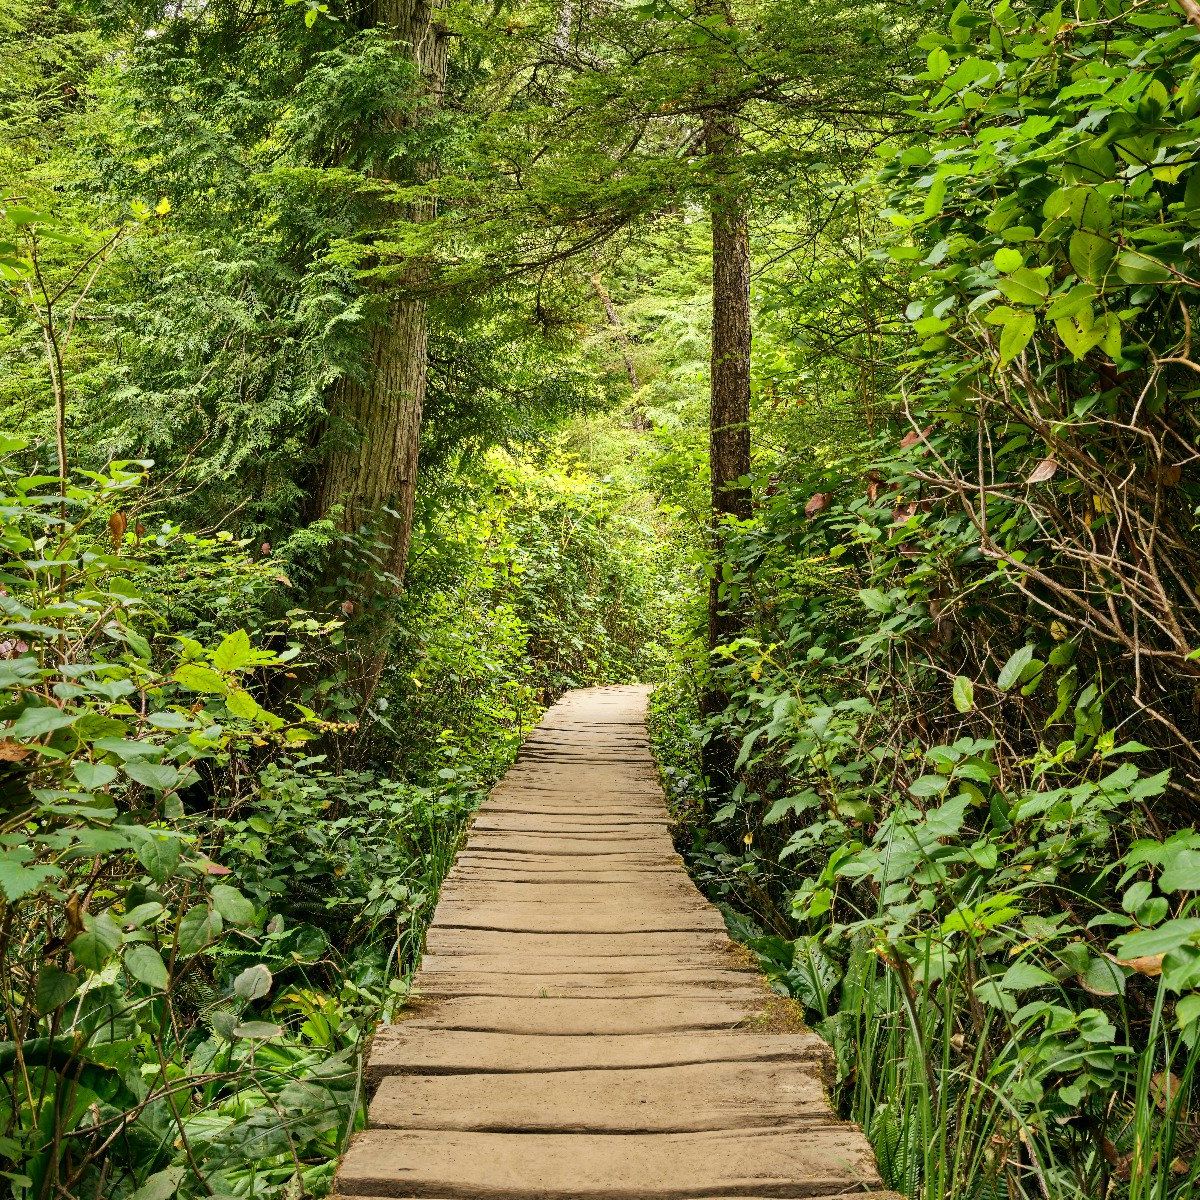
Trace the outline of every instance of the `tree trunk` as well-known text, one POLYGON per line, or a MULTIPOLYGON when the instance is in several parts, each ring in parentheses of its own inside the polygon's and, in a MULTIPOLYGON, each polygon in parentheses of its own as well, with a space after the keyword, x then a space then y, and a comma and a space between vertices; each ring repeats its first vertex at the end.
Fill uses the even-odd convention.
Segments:
MULTIPOLYGON (((729 519, 748 520, 752 513, 752 496, 747 480, 750 469, 750 373, 752 333, 750 299, 750 255, 746 203, 735 168, 739 136, 736 115, 715 111, 705 120, 704 139, 714 178, 711 196, 713 307, 711 358, 710 459, 713 569, 708 598, 708 646, 710 651, 736 638, 743 628, 743 617, 737 605, 723 600, 720 593, 729 519)), ((731 784, 737 749, 716 731, 706 744, 704 766, 711 788, 721 789, 731 784)), ((728 697, 711 677, 702 705, 709 716, 724 710, 728 697)))
MULTIPOLYGON (((340 530, 353 532, 368 526, 381 544, 380 566, 398 581, 402 580, 411 539, 420 432, 427 380, 429 320, 426 302, 418 295, 399 292, 388 300, 372 329, 365 377, 343 377, 333 386, 328 398, 329 423, 335 444, 322 467, 315 488, 314 509, 320 516, 332 516, 340 530)), ((428 89, 426 110, 441 104, 447 65, 447 40, 436 19, 442 0, 376 0, 367 22, 391 31, 399 52, 412 56, 428 89)), ((418 202, 404 213, 408 220, 426 220, 434 216, 433 202, 418 202)), ((401 183, 419 182, 432 176, 430 165, 390 177, 401 183)), ((397 114, 391 119, 397 131, 421 119, 419 114, 397 114)), ((410 273, 413 285, 419 282, 422 268, 414 264, 410 273)))

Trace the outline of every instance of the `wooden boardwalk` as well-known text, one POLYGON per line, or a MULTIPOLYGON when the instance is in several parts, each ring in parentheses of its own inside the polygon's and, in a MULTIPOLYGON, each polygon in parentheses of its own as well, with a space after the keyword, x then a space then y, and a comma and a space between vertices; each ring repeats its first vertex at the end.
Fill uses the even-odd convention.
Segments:
POLYGON ((834 1119, 821 1084, 829 1049, 810 1032, 774 1032, 773 998, 726 935, 719 913, 695 890, 671 844, 664 801, 645 732, 646 688, 621 687, 573 691, 552 707, 480 811, 441 897, 414 990, 419 999, 411 1019, 378 1030, 369 1055, 370 1127, 355 1138, 337 1177, 341 1196, 443 1200, 731 1200, 735 1197, 837 1197, 882 1192, 870 1149, 857 1128, 834 1119))

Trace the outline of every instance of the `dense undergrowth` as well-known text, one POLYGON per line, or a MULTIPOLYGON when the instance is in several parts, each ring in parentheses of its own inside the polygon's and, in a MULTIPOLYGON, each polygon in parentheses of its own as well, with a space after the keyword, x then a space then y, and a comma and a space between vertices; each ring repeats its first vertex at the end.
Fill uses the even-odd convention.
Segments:
MULTIPOLYGON (((887 335, 895 390, 864 394, 848 363, 826 428, 800 411, 778 451, 761 453, 756 515, 733 531, 722 594, 745 618, 745 634, 719 652, 713 669, 731 703, 719 719, 700 720, 692 670, 655 698, 655 736, 694 869, 779 988, 800 1000, 837 1052, 839 1104, 869 1132, 886 1179, 909 1196, 1189 1197, 1200 1181, 1197 1066, 1200 1050, 1200 841, 1195 815, 1195 370, 1190 344, 1196 214, 1196 32, 1181 15, 1162 6, 1082 3, 1075 10, 958 5, 946 26, 920 42, 929 58, 907 113, 914 132, 894 140, 860 195, 878 195, 885 219, 875 258, 910 325, 887 335), (696 745, 706 737, 733 737, 738 759, 733 790, 705 793, 696 745)), ((798 304, 798 323, 820 317, 798 304)))
POLYGON ((659 593, 636 515, 614 512, 628 501, 573 457, 495 458, 459 510, 423 535, 386 678, 367 706, 344 681, 353 674, 346 613, 328 617, 290 606, 289 563, 223 533, 199 537, 171 524, 145 496, 146 465, 113 463, 59 491, 55 477, 36 473, 35 449, 12 438, 3 449, 3 541, 4 818, 0 870, 4 1015, 4 1176, 16 1196, 319 1195, 329 1187, 337 1155, 363 1119, 360 1057, 364 1034, 402 1005, 423 932, 470 811, 508 762, 543 706, 569 685, 636 677, 659 593))

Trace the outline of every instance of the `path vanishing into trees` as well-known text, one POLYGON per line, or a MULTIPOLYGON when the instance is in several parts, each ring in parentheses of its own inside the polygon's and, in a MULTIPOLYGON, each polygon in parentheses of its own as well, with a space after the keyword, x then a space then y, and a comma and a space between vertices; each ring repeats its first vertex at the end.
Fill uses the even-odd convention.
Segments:
POLYGON ((368 1060, 369 1126, 353 1143, 337 1177, 340 1194, 355 1197, 647 1200, 749 1197, 882 1196, 871 1148, 856 1127, 834 1118, 821 1081, 830 1064, 828 1047, 790 1020, 790 1004, 769 992, 726 933, 718 912, 696 891, 675 851, 645 725, 646 687, 609 687, 570 692, 547 712, 514 765, 483 806, 444 889, 428 939, 411 1018, 377 1031, 368 1060))

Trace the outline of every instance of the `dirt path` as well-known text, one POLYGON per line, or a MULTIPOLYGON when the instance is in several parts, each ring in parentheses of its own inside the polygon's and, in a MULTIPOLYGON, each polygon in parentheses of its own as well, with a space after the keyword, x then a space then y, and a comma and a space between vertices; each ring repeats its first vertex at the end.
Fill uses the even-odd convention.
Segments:
POLYGON ((857 1129, 833 1118, 821 1082, 829 1050, 815 1034, 777 1031, 780 1006, 726 935, 721 917, 694 888, 671 844, 665 807, 644 727, 646 688, 623 687, 572 691, 549 711, 480 812, 442 894, 415 989, 421 1000, 412 1019, 378 1030, 368 1062, 368 1083, 374 1090, 369 1129, 357 1136, 341 1168, 337 1185, 342 1196, 505 1200, 717 1200, 736 1197, 830 1197, 882 1193, 869 1147, 857 1129))

